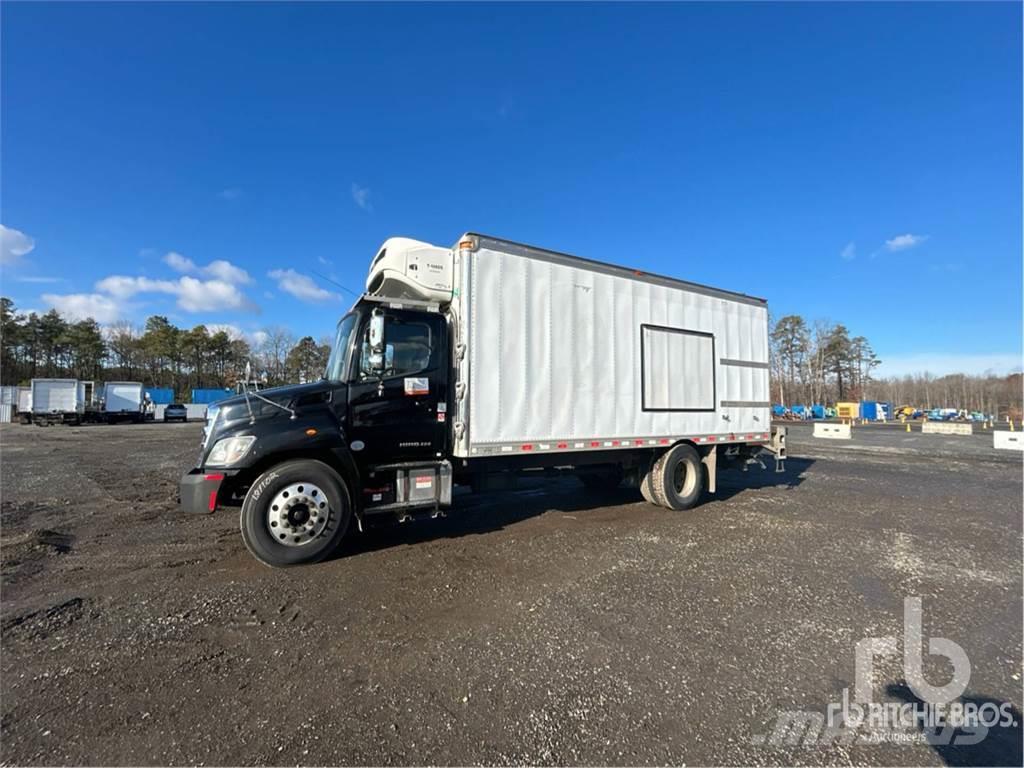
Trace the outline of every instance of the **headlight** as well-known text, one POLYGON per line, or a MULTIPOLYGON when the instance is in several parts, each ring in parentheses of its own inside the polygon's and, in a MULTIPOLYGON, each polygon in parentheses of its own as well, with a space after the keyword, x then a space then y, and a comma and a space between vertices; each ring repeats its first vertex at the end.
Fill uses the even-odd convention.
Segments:
POLYGON ((236 463, 245 455, 256 438, 252 436, 241 436, 221 439, 216 442, 206 462, 207 465, 226 466, 236 463))

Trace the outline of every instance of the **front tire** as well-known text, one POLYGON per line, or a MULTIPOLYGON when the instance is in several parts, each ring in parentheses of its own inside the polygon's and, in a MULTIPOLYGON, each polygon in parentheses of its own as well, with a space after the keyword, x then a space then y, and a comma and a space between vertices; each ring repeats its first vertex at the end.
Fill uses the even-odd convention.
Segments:
POLYGON ((659 505, 675 510, 690 509, 698 504, 704 489, 704 474, 700 455, 692 445, 683 443, 675 446, 656 460, 649 474, 652 496, 659 505))
POLYGON ((345 484, 334 470, 322 462, 313 460, 291 460, 270 468, 255 481, 247 493, 240 512, 240 527, 245 546, 256 559, 270 567, 282 567, 317 562, 325 558, 337 547, 348 528, 352 514, 351 499, 345 484))

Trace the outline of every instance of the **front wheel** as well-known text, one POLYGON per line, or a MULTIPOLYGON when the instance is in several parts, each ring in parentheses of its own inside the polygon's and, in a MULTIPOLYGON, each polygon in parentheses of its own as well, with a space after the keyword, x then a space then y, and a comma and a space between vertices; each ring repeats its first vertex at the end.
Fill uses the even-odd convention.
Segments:
POLYGON ((322 462, 313 460, 293 460, 271 467, 254 482, 247 493, 240 512, 240 527, 244 543, 252 555, 265 564, 275 568, 320 561, 334 550, 345 534, 352 516, 351 502, 346 486, 334 470, 322 462))

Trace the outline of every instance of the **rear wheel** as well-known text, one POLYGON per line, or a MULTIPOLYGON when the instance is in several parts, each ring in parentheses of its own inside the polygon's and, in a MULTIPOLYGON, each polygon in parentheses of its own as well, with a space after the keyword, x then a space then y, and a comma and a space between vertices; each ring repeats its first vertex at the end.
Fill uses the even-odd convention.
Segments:
POLYGON ((321 462, 313 460, 292 460, 270 468, 257 479, 247 493, 240 512, 240 526, 244 543, 252 555, 265 564, 274 567, 283 567, 322 560, 334 550, 346 532, 352 515, 351 502, 346 486, 333 469, 321 462))
POLYGON ((704 479, 700 455, 692 445, 681 443, 660 456, 655 462, 649 474, 651 492, 656 502, 662 506, 675 510, 682 510, 694 507, 699 501, 704 489, 704 479))

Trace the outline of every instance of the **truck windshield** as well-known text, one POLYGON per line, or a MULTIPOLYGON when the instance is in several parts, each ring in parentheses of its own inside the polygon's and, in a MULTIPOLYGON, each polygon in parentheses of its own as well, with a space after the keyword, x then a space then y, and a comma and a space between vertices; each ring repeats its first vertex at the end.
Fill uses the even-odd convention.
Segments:
POLYGON ((351 337, 355 328, 357 317, 355 313, 349 313, 339 323, 337 333, 329 358, 325 375, 328 380, 343 381, 348 379, 348 363, 350 358, 349 351, 351 347, 351 337))

